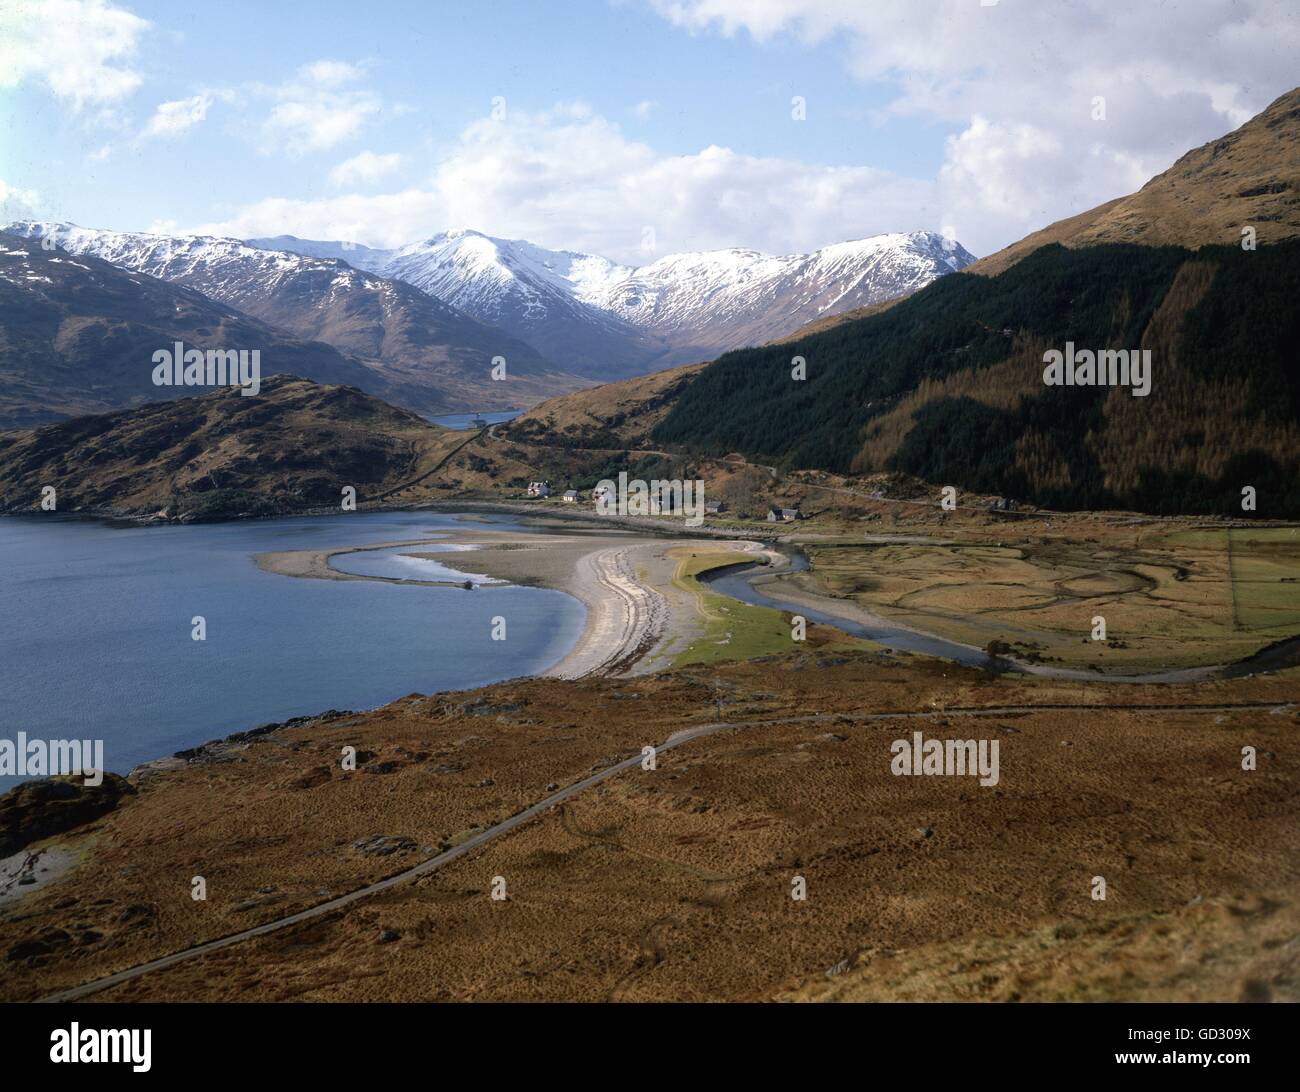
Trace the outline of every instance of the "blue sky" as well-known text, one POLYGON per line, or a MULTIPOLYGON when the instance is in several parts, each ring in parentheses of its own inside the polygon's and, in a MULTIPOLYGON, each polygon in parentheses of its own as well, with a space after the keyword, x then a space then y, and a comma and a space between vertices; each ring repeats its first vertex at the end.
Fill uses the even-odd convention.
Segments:
POLYGON ((446 228, 465 227, 637 261, 647 225, 662 252, 737 245, 772 251, 804 249, 887 230, 943 229, 983 253, 1055 219, 1133 189, 1190 147, 1237 125, 1289 86, 1297 43, 1295 18, 1284 3, 1134 5, 1081 2, 1048 18, 1039 6, 1007 0, 983 8, 977 0, 877 0, 570 0, 559 3, 164 3, 98 0, 2 0, 0 91, 5 117, 0 146, 0 200, 6 218, 29 214, 99 227, 340 237, 389 246, 446 228), (1107 97, 1110 117, 1100 122, 1088 113, 1095 94, 1107 97), (806 121, 791 117, 794 95, 806 101, 806 121))

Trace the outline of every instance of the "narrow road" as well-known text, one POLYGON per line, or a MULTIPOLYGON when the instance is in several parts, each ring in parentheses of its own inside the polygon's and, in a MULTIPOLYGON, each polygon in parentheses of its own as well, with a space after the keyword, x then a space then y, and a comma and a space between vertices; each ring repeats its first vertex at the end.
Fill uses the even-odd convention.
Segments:
POLYGON ((415 485, 441 470, 452 458, 470 444, 491 430, 485 429, 471 433, 465 440, 448 451, 434 466, 417 476, 374 496, 368 500, 383 500, 415 485))
MULTIPOLYGON (((115 973, 41 999, 41 1003, 71 1002, 145 975, 265 935, 330 914, 383 891, 430 874, 528 822, 580 792, 628 770, 639 767, 643 757, 638 753, 556 792, 511 817, 476 834, 458 846, 399 873, 304 910, 115 973)), ((1246 702, 1208 705, 1119 703, 1107 704, 1051 704, 1026 706, 962 707, 921 711, 813 714, 764 720, 709 723, 677 731, 655 748, 658 754, 720 731, 796 723, 841 722, 847 718, 865 721, 1007 716, 1024 713, 1070 711, 1095 712, 1107 709, 1208 713, 1278 708, 1278 702, 1246 702)))

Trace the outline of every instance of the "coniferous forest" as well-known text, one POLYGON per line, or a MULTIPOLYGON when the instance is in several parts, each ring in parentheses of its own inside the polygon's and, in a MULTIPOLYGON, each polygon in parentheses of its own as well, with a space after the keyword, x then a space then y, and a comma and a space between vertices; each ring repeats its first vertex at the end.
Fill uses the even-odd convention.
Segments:
POLYGON ((843 473, 902 471, 936 483, 1010 496, 1056 508, 1122 507, 1163 514, 1241 514, 1241 488, 1256 487, 1259 517, 1300 516, 1297 464, 1300 393, 1294 374, 1300 331, 1300 242, 1287 242, 1250 251, 1232 245, 1198 249, 1112 245, 1078 249, 1047 245, 996 277, 953 273, 884 311, 794 341, 725 354, 690 383, 652 436, 660 442, 711 455, 734 451, 788 468, 817 468, 843 473), (1042 353, 1070 341, 1081 349, 1152 349, 1151 392, 1138 398, 1125 388, 1044 385, 1042 353), (806 360, 806 379, 791 378, 796 356, 806 360))

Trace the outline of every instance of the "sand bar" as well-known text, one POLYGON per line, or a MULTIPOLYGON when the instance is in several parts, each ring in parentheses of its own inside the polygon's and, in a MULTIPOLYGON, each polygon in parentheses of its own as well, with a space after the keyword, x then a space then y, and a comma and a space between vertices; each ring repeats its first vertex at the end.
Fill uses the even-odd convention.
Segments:
MULTIPOLYGON (((677 563, 665 555, 671 549, 693 545, 717 549, 718 539, 657 538, 637 533, 568 527, 561 533, 526 533, 475 528, 448 532, 420 539, 369 544, 365 546, 262 553, 255 561, 265 571, 293 577, 339 580, 369 580, 431 586, 459 586, 459 582, 361 575, 344 572, 332 565, 329 559, 352 552, 401 549, 410 556, 434 560, 447 568, 518 584, 546 587, 565 592, 580 600, 586 609, 585 628, 571 652, 543 674, 554 677, 577 678, 590 674, 613 675, 640 674, 666 665, 668 647, 688 639, 700 624, 694 599, 682 596, 672 583, 677 563), (429 548, 449 545, 459 547, 453 552, 429 548)), ((733 542, 737 551, 756 552, 763 550, 757 542, 733 542)))

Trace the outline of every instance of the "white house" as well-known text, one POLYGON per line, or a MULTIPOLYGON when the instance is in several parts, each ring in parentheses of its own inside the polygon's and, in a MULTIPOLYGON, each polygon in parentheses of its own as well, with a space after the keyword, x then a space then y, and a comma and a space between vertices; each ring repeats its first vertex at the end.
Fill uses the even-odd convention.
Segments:
POLYGON ((801 511, 797 508, 784 508, 771 505, 766 518, 768 522, 780 522, 795 521, 803 518, 801 511))
POLYGON ((549 483, 540 481, 538 482, 530 482, 527 488, 527 497, 544 498, 550 496, 549 483))

